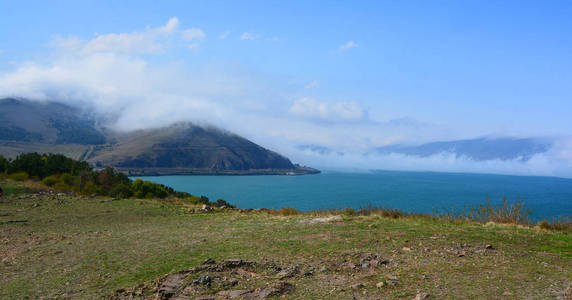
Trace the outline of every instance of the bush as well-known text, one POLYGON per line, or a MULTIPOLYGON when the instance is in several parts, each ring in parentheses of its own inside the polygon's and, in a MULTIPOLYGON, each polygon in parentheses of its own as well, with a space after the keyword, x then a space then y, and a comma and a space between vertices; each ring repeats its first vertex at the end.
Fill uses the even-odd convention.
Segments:
POLYGON ((17 172, 9 175, 9 178, 16 181, 23 181, 28 179, 29 177, 28 173, 24 172, 17 172))
POLYGON ((4 157, 5 156, 0 155, 0 173, 4 173, 8 168, 10 163, 9 160, 4 157))
POLYGON ((68 173, 65 173, 60 176, 60 181, 69 186, 73 186, 75 181, 75 179, 72 175, 68 173))
POLYGON ((145 181, 140 179, 137 179, 131 183, 131 191, 133 195, 137 198, 164 198, 174 193, 173 189, 160 184, 154 183, 149 181, 145 181))
POLYGON ((530 224, 529 218, 530 212, 525 207, 518 197, 514 203, 509 202, 506 197, 503 197, 503 201, 501 205, 497 206, 492 206, 490 199, 488 200, 487 204, 467 209, 466 208, 460 211, 455 211, 454 209, 441 211, 437 209, 434 213, 435 216, 451 220, 467 220, 481 222, 492 222, 512 224, 530 224))
POLYGON ((216 200, 217 201, 213 203, 213 206, 218 207, 228 207, 232 208, 235 206, 233 206, 229 203, 223 199, 220 199, 220 198, 216 200))
POLYGON ((354 209, 350 208, 347 208, 342 211, 343 214, 348 216, 352 216, 356 215, 356 211, 354 209))
POLYGON ((94 194, 99 195, 103 194, 103 190, 102 188, 97 186, 94 182, 90 181, 88 182, 87 182, 81 191, 82 194, 88 195, 92 195, 94 194))
POLYGON ((189 195, 189 196, 183 198, 185 202, 186 201, 190 203, 196 205, 201 204, 200 199, 199 197, 193 195, 189 195))
POLYGON ((537 223, 537 226, 543 229, 549 230, 566 231, 572 231, 572 220, 569 216, 568 218, 559 218, 555 219, 553 218, 550 222, 546 220, 543 220, 537 223))
POLYGON ((285 207, 276 211, 278 215, 284 216, 288 216, 299 215, 300 213, 299 211, 294 208, 290 207, 285 207))
POLYGON ((62 191, 67 191, 71 190, 71 187, 65 183, 61 181, 58 181, 54 186, 55 189, 62 191))
POLYGON ((113 186, 111 188, 109 192, 109 195, 113 197, 120 198, 128 198, 132 196, 132 192, 129 185, 121 183, 113 186))
POLYGON ((200 196, 199 201, 199 203, 204 204, 209 204, 210 202, 208 197, 204 196, 200 196))
POLYGON ((59 181, 59 177, 56 175, 51 175, 47 177, 45 177, 41 182, 47 186, 52 187, 59 181))

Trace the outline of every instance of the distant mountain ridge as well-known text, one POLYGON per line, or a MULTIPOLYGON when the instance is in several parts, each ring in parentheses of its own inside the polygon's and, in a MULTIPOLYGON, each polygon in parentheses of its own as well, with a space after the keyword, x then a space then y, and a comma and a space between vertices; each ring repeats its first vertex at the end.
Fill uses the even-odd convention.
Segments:
POLYGON ((289 159, 237 135, 216 128, 196 126, 190 123, 180 123, 162 128, 141 130, 125 133, 114 132, 97 127, 94 118, 72 107, 56 102, 38 102, 12 98, 0 99, 0 154, 11 157, 24 152, 44 152, 61 153, 76 159, 86 160, 98 166, 112 166, 129 173, 140 175, 197 174, 306 174, 320 172, 314 169, 293 164, 289 159))
MULTIPOLYGON (((439 141, 415 145, 410 145, 394 144, 386 146, 374 148, 362 154, 365 155, 379 155, 398 154, 410 156, 425 157, 442 154, 451 154, 458 158, 464 158, 476 161, 499 160, 515 160, 528 161, 535 155, 549 151, 556 140, 549 138, 525 138, 503 137, 481 137, 481 138, 447 141, 439 141)), ((337 152, 333 149, 326 146, 311 144, 296 145, 299 150, 312 153, 315 155, 335 155, 342 156, 347 153, 341 152, 337 152)))
POLYGON ((502 138, 481 138, 451 141, 433 142, 415 146, 397 145, 392 145, 376 148, 377 153, 384 154, 395 153, 422 157, 426 157, 443 153, 450 153, 456 155, 456 157, 465 157, 477 161, 482 161, 498 159, 501 160, 513 160, 518 159, 523 161, 527 161, 534 155, 548 151, 552 147, 552 143, 549 139, 529 138, 516 138, 504 137, 502 138))

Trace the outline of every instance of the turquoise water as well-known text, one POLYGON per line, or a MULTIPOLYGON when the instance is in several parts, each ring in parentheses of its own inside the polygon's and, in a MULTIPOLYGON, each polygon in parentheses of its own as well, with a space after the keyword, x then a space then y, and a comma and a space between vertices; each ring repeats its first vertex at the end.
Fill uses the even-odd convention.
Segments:
POLYGON ((317 175, 295 176, 174 176, 144 177, 144 179, 167 185, 177 190, 188 192, 195 195, 204 195, 213 200, 221 198, 241 208, 270 208, 293 207, 302 211, 322 209, 361 208, 371 205, 398 209, 409 212, 432 213, 433 209, 452 208, 460 209, 464 207, 485 204, 489 197, 494 205, 500 203, 504 195, 510 200, 515 200, 519 197, 532 212, 531 218, 537 219, 561 216, 572 216, 572 179, 540 177, 420 172, 377 171, 369 173, 348 173, 326 172, 317 175))

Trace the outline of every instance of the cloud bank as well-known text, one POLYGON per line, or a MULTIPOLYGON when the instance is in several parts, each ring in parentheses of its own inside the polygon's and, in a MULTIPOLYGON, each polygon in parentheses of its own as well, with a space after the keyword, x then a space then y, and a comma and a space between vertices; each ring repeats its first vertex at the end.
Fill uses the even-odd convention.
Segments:
MULTIPOLYGON (((395 143, 420 143, 433 140, 459 138, 449 134, 450 130, 440 125, 424 123, 406 116, 398 119, 385 119, 375 115, 359 100, 333 100, 307 95, 320 87, 318 79, 293 87, 285 87, 282 79, 246 70, 240 66, 164 58, 170 54, 183 50, 196 50, 210 38, 207 32, 197 27, 185 28, 175 16, 162 25, 132 32, 99 34, 89 40, 71 36, 53 38, 49 63, 33 62, 20 62, 11 70, 0 74, 0 97, 20 97, 41 101, 51 100, 88 108, 105 117, 107 127, 118 130, 130 130, 167 125, 182 121, 210 124, 230 130, 291 158, 296 162, 319 167, 474 172, 533 175, 552 175, 572 177, 572 139, 559 139, 551 151, 538 155, 527 161, 499 161, 475 162, 465 158, 458 158, 446 153, 424 158, 401 155, 373 155, 371 149, 395 143), (297 146, 311 144, 333 150, 330 152, 317 152, 297 146)), ((221 42, 230 42, 228 30, 214 37, 221 42)), ((245 32, 238 39, 249 40, 259 38, 255 33, 245 32)), ((350 41, 339 48, 343 51, 356 47, 356 42, 350 41)))

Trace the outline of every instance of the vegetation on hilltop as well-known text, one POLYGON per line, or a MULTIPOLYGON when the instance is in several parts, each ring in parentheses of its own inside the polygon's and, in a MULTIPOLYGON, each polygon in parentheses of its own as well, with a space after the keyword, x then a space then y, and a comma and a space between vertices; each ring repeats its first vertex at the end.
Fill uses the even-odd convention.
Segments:
POLYGON ((20 155, 13 160, 7 159, 0 155, 0 172, 9 178, 18 181, 30 179, 40 181, 47 186, 60 191, 71 191, 86 195, 96 195, 109 196, 117 198, 158 198, 162 199, 169 197, 182 199, 193 203, 209 204, 215 206, 232 206, 220 198, 215 202, 210 202, 208 198, 204 196, 198 197, 185 192, 180 192, 164 185, 138 179, 133 181, 124 174, 120 173, 109 167, 98 171, 93 170, 87 162, 77 161, 60 154, 47 154, 29 153, 20 155))

